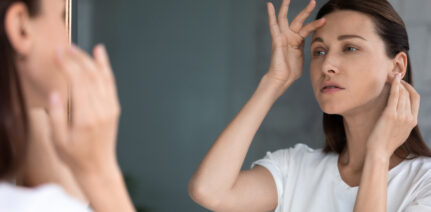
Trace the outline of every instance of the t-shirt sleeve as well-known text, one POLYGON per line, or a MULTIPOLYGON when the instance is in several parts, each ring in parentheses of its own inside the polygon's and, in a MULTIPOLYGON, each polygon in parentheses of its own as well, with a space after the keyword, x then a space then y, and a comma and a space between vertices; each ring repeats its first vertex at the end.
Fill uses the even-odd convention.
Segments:
POLYGON ((301 143, 299 143, 292 147, 287 149, 283 149, 272 152, 267 152, 265 157, 252 163, 251 168, 255 167, 257 165, 261 166, 265 168, 270 172, 273 177, 274 181, 276 185, 278 198, 277 210, 279 208, 282 201, 283 193, 286 180, 287 180, 289 167, 293 164, 298 162, 299 156, 303 154, 305 150, 311 149, 306 145, 301 143))
POLYGON ((415 199, 405 208, 404 212, 430 212, 431 210, 431 180, 425 185, 427 186, 422 187, 421 192, 419 192, 415 199))

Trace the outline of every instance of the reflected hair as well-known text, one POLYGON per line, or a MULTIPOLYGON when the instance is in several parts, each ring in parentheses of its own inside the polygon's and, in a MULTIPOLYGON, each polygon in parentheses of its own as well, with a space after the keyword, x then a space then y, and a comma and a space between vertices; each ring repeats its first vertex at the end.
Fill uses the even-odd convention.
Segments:
MULTIPOLYGON (((403 79, 410 84, 413 85, 412 71, 409 53, 409 44, 407 31, 404 23, 402 19, 387 0, 329 0, 318 12, 316 20, 321 18, 333 12, 341 10, 350 10, 362 13, 368 15, 373 21, 377 33, 384 43, 386 49, 386 53, 389 58, 394 58, 398 53, 402 52, 406 53, 408 62, 406 73, 403 79)), ((343 120, 341 115, 323 113, 323 128, 325 136, 325 146, 322 150, 326 153, 334 152, 340 154, 346 149, 347 141, 343 120)), ((413 159, 419 156, 431 157, 431 151, 427 146, 421 134, 418 126, 415 125, 405 143, 396 149, 394 154, 403 159, 413 159), (408 158, 411 153, 413 156, 408 158)))
POLYGON ((0 16, 1 20, 0 27, 0 180, 7 180, 12 179, 21 168, 26 156, 29 133, 29 126, 25 100, 18 71, 15 63, 18 57, 10 42, 5 29, 5 20, 8 9, 15 3, 22 3, 26 5, 30 16, 35 16, 38 14, 40 5, 39 0, 0 0, 0 16))

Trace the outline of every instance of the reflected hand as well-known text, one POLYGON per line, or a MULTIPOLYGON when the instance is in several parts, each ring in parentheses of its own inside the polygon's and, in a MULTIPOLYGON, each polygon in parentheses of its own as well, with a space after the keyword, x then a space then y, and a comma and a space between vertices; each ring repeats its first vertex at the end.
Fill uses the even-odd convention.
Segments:
POLYGON ((316 6, 315 0, 311 0, 307 7, 296 17, 290 25, 288 24, 287 16, 290 0, 283 0, 277 20, 275 9, 272 3, 268 2, 267 4, 270 30, 272 39, 272 55, 269 70, 267 74, 268 77, 282 83, 282 84, 287 86, 300 77, 302 73, 304 62, 304 41, 307 36, 320 27, 324 25, 325 21, 323 18, 309 23, 303 26, 304 22, 316 6))
POLYGON ((420 96, 411 85, 401 79, 400 74, 393 80, 387 105, 369 138, 367 145, 368 151, 377 151, 388 158, 390 158, 397 148, 405 142, 409 136, 412 130, 417 124, 418 114, 420 102, 420 96))

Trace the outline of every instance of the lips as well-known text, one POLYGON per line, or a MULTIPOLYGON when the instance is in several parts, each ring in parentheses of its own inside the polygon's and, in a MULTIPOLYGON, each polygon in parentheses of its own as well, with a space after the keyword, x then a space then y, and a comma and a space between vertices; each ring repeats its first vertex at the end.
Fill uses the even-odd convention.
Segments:
POLYGON ((321 88, 321 92, 325 93, 332 92, 330 93, 334 92, 345 89, 338 84, 334 82, 324 82, 321 88))

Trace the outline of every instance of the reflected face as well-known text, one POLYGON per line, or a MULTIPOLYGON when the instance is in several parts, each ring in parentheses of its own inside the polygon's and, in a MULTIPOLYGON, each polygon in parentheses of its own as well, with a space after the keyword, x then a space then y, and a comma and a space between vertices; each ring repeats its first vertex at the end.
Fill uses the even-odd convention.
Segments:
POLYGON ((331 114, 337 114, 342 115, 351 112, 372 101, 379 97, 385 87, 387 89, 390 87, 388 78, 393 68, 392 60, 387 56, 384 43, 377 33, 373 20, 368 16, 358 12, 347 10, 340 10, 326 15, 326 24, 315 32, 312 39, 311 49, 312 57, 310 74, 314 92, 317 100, 324 113, 331 114))
POLYGON ((46 106, 50 92, 57 91, 65 98, 67 94, 67 86, 62 74, 60 72, 56 60, 56 54, 58 47, 64 47, 68 46, 67 32, 65 24, 65 0, 40 0, 41 5, 39 14, 31 19, 30 22, 32 33, 32 49, 26 57, 24 64, 20 67, 20 73, 24 88, 25 95, 30 106, 46 106))

